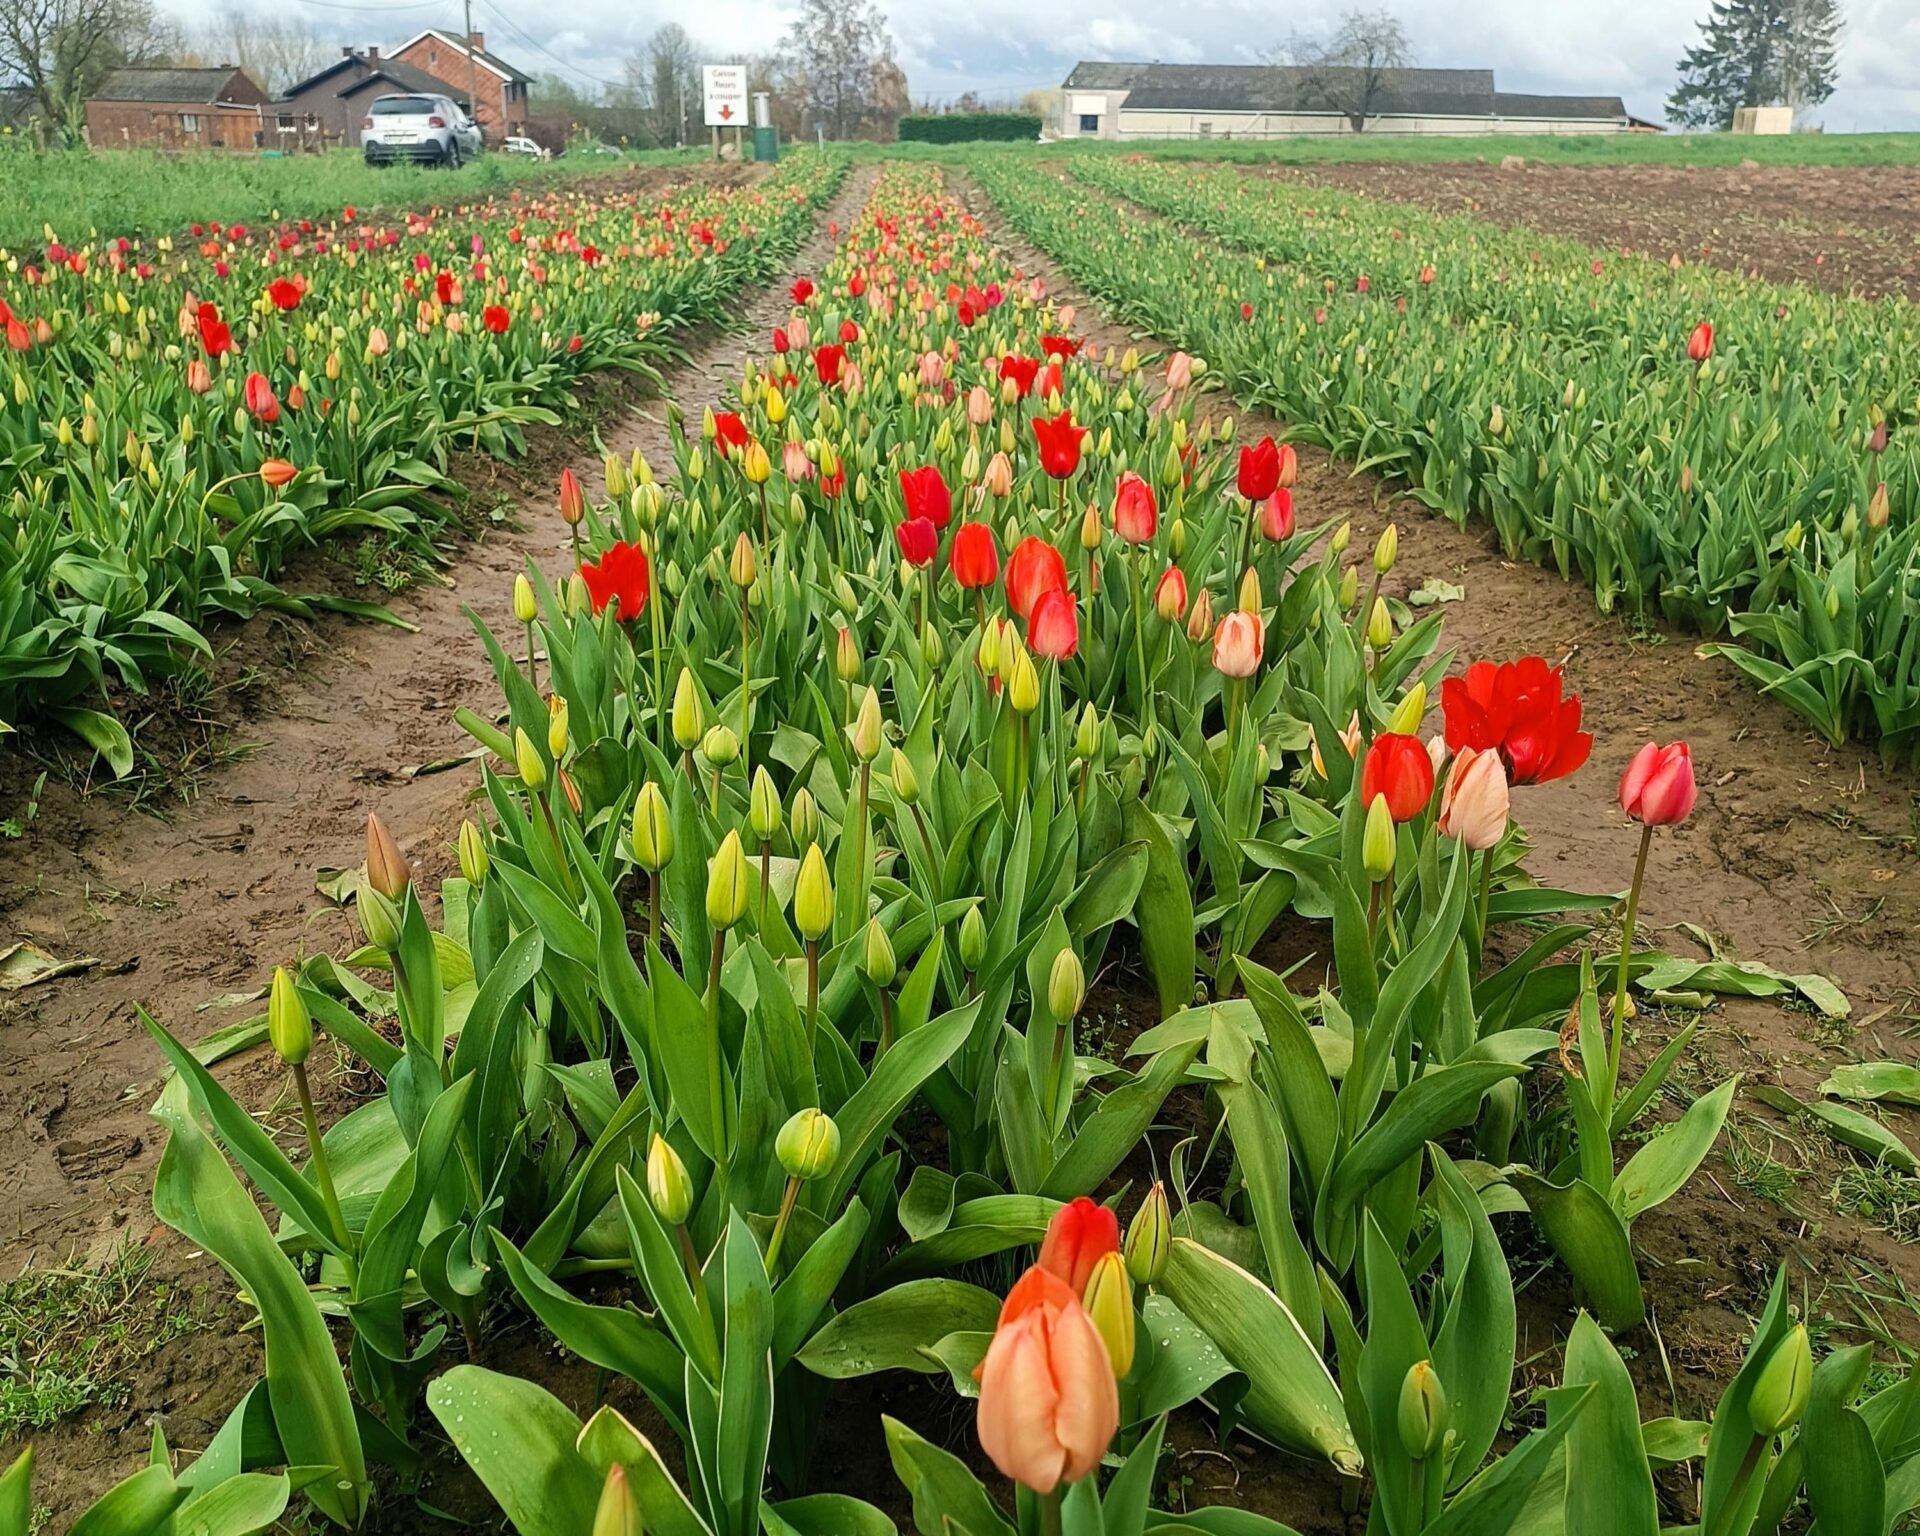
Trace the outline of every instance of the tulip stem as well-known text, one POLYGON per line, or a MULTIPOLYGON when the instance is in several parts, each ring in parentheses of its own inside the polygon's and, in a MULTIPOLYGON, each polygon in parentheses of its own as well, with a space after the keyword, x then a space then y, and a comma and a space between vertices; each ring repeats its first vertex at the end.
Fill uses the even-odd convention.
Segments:
POLYGON ((662 903, 660 875, 658 871, 648 871, 648 897, 649 939, 652 946, 658 948, 661 942, 662 903))
POLYGON ((1609 1049, 1608 1103, 1610 1108, 1619 1079, 1622 1051, 1622 1040, 1628 1005, 1629 967, 1632 945, 1637 924, 1638 909, 1653 833, 1653 824, 1644 824, 1624 919, 1613 1011, 1613 1026, 1609 1049))
POLYGON ((1243 710, 1245 683, 1243 678, 1236 677, 1231 680, 1229 690, 1226 755, 1224 775, 1231 775, 1234 760, 1241 714, 1243 710))
POLYGON ((743 776, 751 785, 750 758, 751 715, 751 685, 750 618, 749 587, 741 590, 741 624, 742 646, 741 670, 742 682, 741 717, 741 760, 743 776))
POLYGON ((895 1015, 893 1002, 889 989, 881 986, 878 990, 882 1019, 882 1027, 875 1057, 876 1064, 886 1054, 893 1044, 895 1032, 895 1015))
POLYGON ((1041 1536, 1062 1536, 1062 1494, 1057 1486, 1053 1492, 1040 1496, 1039 1505, 1041 1536))
POLYGON ((722 970, 726 938, 725 930, 717 928, 713 936, 708 991, 708 1042, 710 1093, 710 1110, 716 1147, 724 1154, 727 1142, 722 1092, 723 1054, 720 1035, 722 970))
POLYGON ((767 910, 770 879, 771 843, 763 839, 760 845, 760 876, 758 929, 764 934, 767 923, 767 910))
POLYGON ((1143 592, 1134 551, 1128 550, 1129 581, 1132 591, 1137 662, 1141 679, 1142 701, 1140 716, 1140 726, 1143 737, 1154 721, 1152 686, 1147 667, 1144 633, 1143 592))
POLYGON ((820 969, 820 945, 818 940, 808 940, 805 946, 808 984, 806 1036, 809 1060, 811 1064, 817 1031, 820 969))
POLYGON ((526 623, 527 659, 529 682, 536 690, 538 687, 538 678, 536 646, 533 621, 526 623))
POLYGON ((303 1063, 294 1063, 291 1069, 317 1184, 332 1228, 332 1235, 341 1248, 343 1260, 350 1283, 354 1272, 353 1248, 332 1176, 317 1121, 307 1073, 303 1063))
POLYGON ((1496 849, 1490 847, 1483 852, 1478 903, 1478 921, 1479 943, 1483 956, 1486 945, 1490 906, 1490 901, 1496 849))
POLYGON ((772 1233, 766 1257, 766 1268, 770 1278, 777 1276, 777 1265, 779 1256, 800 1189, 800 1180, 790 1175, 787 1180, 775 1226, 772 1233))
POLYGON ((1743 1503, 1745 1492, 1767 1444, 1766 1438, 1755 1434, 1738 1469, 1734 1480, 1711 1528, 1706 1530, 1705 1536, 1723 1536, 1730 1530, 1743 1503))

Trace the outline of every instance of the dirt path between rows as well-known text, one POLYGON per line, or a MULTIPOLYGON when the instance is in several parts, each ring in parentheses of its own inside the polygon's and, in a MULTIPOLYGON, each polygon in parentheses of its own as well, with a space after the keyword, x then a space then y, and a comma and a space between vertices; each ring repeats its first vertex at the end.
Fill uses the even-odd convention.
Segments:
MULTIPOLYGON (((0 1277, 28 1267, 101 1261, 126 1242, 158 1246, 155 1273, 201 1321, 218 1316, 231 1287, 216 1268, 154 1223, 150 1198, 159 1141, 146 1112, 160 1084, 159 1056, 134 1016, 140 1005, 189 1041, 256 1014, 271 968, 320 951, 342 954, 359 942, 347 916, 315 890, 318 872, 361 863, 366 815, 380 813, 430 892, 454 866, 453 839, 479 784, 476 766, 421 775, 410 771, 472 748, 450 716, 462 703, 490 715, 500 694, 465 610, 469 605, 500 635, 512 633, 511 581, 529 559, 562 571, 566 541, 551 491, 566 464, 592 486, 601 480, 601 450, 585 429, 543 435, 525 466, 475 466, 486 491, 513 497, 514 522, 456 551, 446 585, 424 586, 393 604, 417 632, 331 620, 242 639, 252 649, 291 644, 302 662, 273 685, 270 706, 238 731, 255 749, 206 777, 197 801, 166 822, 130 812, 124 799, 50 787, 40 814, 0 869, 0 908, 7 932, 61 955, 98 957, 90 971, 6 995, 0 1010, 0 1132, 11 1152, 0 1164, 0 1277)), ((152 1417, 159 1416, 176 1448, 197 1449, 260 1368, 257 1339, 228 1326, 193 1332, 144 1361, 124 1400, 39 1435, 36 1498, 53 1506, 56 1530, 109 1482, 143 1460, 152 1417)), ((667 372, 666 393, 693 413, 720 394, 787 311, 791 276, 816 271, 834 247, 827 227, 851 222, 876 172, 854 171, 780 281, 741 298, 736 330, 700 340, 690 361, 667 372)), ((281 1074, 263 1049, 218 1069, 232 1090, 277 1129, 291 1129, 281 1074)), ((606 450, 671 462, 663 401, 628 408, 599 429, 606 450)), ((0 1441, 0 1466, 18 1449, 0 1441)))
MULTIPOLYGON (((1808 1096, 1838 1061, 1920 1057, 1909 1034, 1920 1024, 1920 881, 1915 880, 1920 783, 1910 771, 1886 772, 1868 749, 1830 750, 1800 719, 1761 695, 1726 663, 1696 656, 1697 638, 1639 630, 1597 611, 1589 589, 1502 558, 1483 524, 1464 532, 1315 448, 1301 448, 1296 503, 1303 525, 1351 519, 1356 551, 1366 551, 1389 520, 1400 527, 1399 559, 1385 590, 1402 598, 1434 577, 1464 588, 1464 598, 1446 605, 1443 638, 1457 672, 1467 661, 1539 654, 1564 665, 1596 739, 1592 763, 1567 781, 1514 791, 1515 815, 1531 836, 1530 872, 1543 884, 1600 893, 1626 890, 1638 839, 1616 805, 1618 774, 1643 741, 1690 741, 1702 792, 1692 820, 1656 837, 1643 906, 1643 941, 1692 959, 1707 954, 1678 923, 1700 924, 1733 958, 1835 977, 1853 1006, 1844 1022, 1764 1001, 1724 1001, 1709 1011, 1674 1080, 1675 1109, 1734 1072, 1808 1096)), ((1742 1093, 1722 1143, 1689 1187, 1632 1229, 1659 1341, 1638 1337, 1636 1365, 1648 1414, 1705 1412, 1734 1371, 1776 1265, 1789 1258, 1796 1285, 1809 1284, 1813 1314, 1850 1325, 1877 1272, 1920 1292, 1920 1251, 1828 1201, 1841 1160, 1819 1133, 1789 1124, 1742 1093), (1769 1157, 1788 1177, 1784 1201, 1742 1182, 1753 1152, 1769 1157)), ((1515 1388, 1552 1381, 1572 1298, 1563 1273, 1514 1255, 1516 1282, 1526 1281, 1520 1359, 1529 1362, 1515 1388)), ((1078 303, 1074 330, 1105 348, 1165 343, 1105 321, 1097 302, 1009 226, 976 187, 967 198, 998 240, 1056 295, 1078 303)), ((1272 1476, 1258 1455, 1227 1472, 1200 1459, 1187 1469, 1203 1486, 1251 1489, 1272 1476)), ((1339 1523, 1292 1487, 1265 1509, 1312 1533, 1339 1523)), ((1693 1014, 1649 1014, 1634 1053, 1645 1059, 1693 1014)), ((1277 418, 1233 410, 1240 441, 1285 430, 1277 418)), ((1920 1318, 1896 1302, 1883 1320, 1896 1334, 1920 1343, 1920 1318)), ((1920 1145, 1920 1114, 1895 1109, 1888 1118, 1912 1145, 1920 1145)))

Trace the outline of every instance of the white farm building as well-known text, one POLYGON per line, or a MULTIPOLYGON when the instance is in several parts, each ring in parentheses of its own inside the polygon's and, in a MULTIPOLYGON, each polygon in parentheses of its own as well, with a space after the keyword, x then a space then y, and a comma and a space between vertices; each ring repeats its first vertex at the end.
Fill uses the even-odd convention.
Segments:
POLYGON ((1630 116, 1619 97, 1521 94, 1496 90, 1491 70, 1406 68, 1381 71, 1371 91, 1363 89, 1354 72, 1281 65, 1202 65, 1081 61, 1063 82, 1061 136, 1112 139, 1262 138, 1354 133, 1353 108, 1364 103, 1366 133, 1447 135, 1512 134, 1600 134, 1656 130, 1658 125, 1630 116))

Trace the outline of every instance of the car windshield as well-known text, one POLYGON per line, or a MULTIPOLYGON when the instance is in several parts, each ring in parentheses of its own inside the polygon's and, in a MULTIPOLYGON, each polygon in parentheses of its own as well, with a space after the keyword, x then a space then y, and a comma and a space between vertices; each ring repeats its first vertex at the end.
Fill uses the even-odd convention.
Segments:
POLYGON ((421 96, 388 96, 376 100, 371 106, 371 116, 417 116, 428 115, 437 110, 437 105, 432 98, 421 96))

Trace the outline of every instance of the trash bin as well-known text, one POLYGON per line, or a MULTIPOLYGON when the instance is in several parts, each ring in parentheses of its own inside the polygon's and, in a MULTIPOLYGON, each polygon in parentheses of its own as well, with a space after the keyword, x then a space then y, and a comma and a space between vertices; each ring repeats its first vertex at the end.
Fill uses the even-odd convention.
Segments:
POLYGON ((778 160, 777 130, 772 125, 769 92, 755 92, 752 99, 753 119, 753 154, 756 162, 771 163, 778 160))

